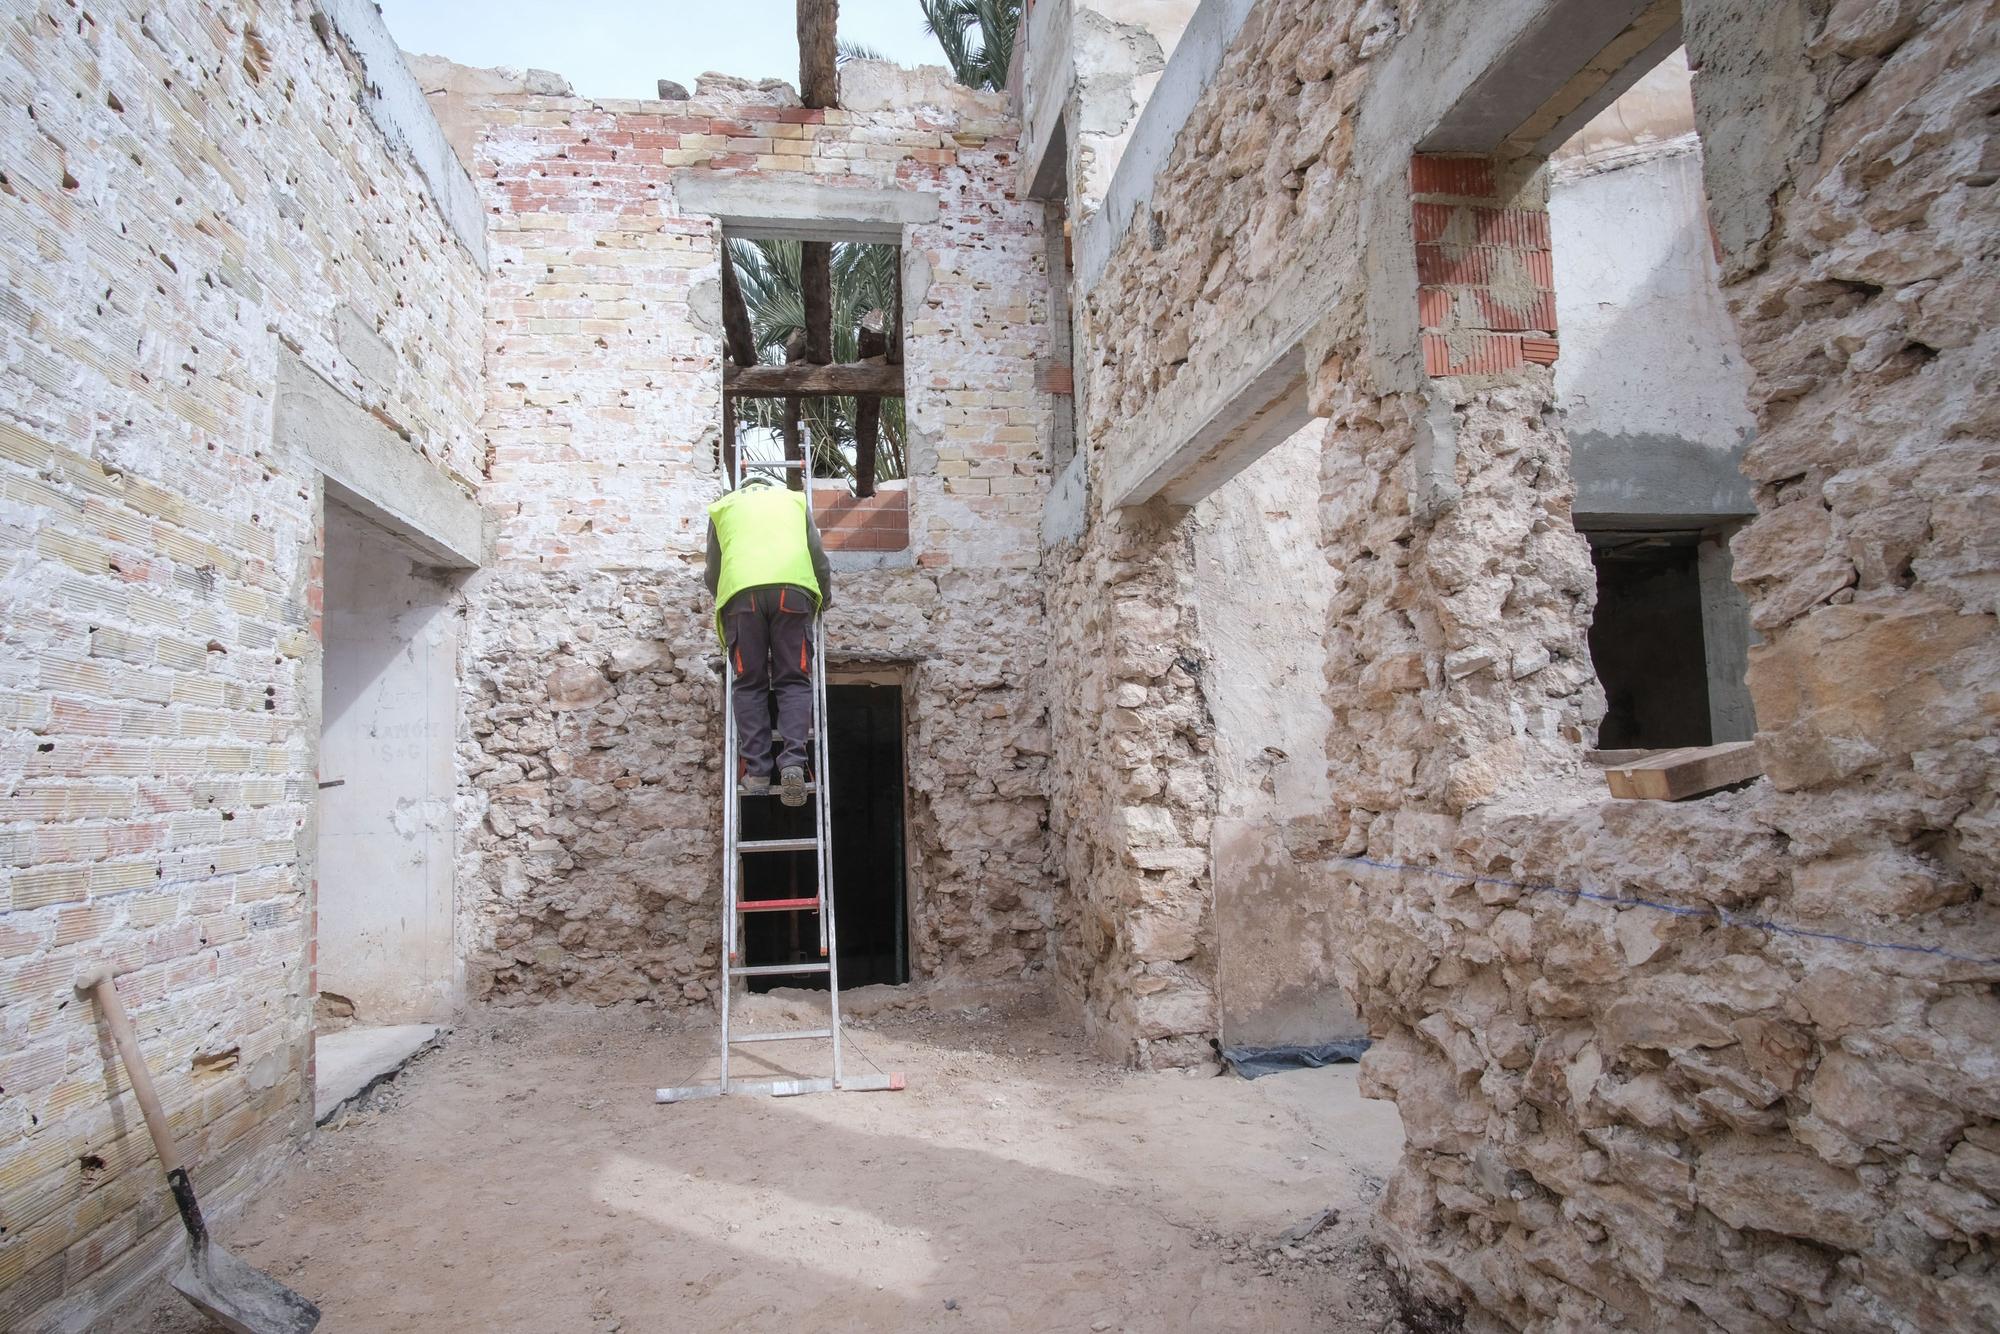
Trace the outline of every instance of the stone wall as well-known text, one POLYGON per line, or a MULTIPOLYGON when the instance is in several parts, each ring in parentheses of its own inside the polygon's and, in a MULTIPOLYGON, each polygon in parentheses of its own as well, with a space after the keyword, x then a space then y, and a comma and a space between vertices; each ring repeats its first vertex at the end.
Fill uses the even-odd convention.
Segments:
POLYGON ((0 29, 0 498, 0 1068, 0 1327, 28 1329, 59 1317, 85 1328, 97 1307, 177 1251, 181 1233, 131 1093, 92 1005, 74 996, 70 982, 89 961, 109 961, 203 1199, 220 1214, 310 1127, 314 777, 318 720, 318 474, 273 432, 280 360, 299 359, 431 477, 477 478, 482 273, 413 166, 376 128, 349 38, 315 6, 76 6, 12 5, 0 29))
POLYGON ((461 877, 474 913, 470 983, 476 995, 696 1004, 713 995, 719 942, 720 676, 701 567, 705 504, 717 496, 722 363, 717 222, 676 203, 689 178, 926 192, 938 201, 936 219, 904 228, 907 402, 915 462, 906 495, 908 551, 837 553, 828 663, 900 666, 905 673, 911 964, 915 978, 1006 978, 1043 966, 1053 914, 1043 772, 1049 745, 1040 685, 1046 635, 1034 566, 1045 479, 1046 413, 1033 382, 1044 327, 1041 211, 1012 197, 1015 126, 999 102, 917 73, 861 64, 843 71, 843 109, 804 110, 788 90, 706 80, 690 102, 605 102, 504 90, 505 80, 431 77, 456 91, 445 118, 472 159, 491 217, 489 480, 481 495, 497 525, 497 567, 470 587, 461 877))
MULTIPOLYGON (((1991 137, 1981 118, 1996 65, 1990 7, 1973 3, 1689 5, 1687 32, 1725 290, 1752 364, 1758 436, 1744 458, 1760 512, 1734 551, 1760 633, 1750 675, 1771 776, 1744 789, 1677 805, 1611 802, 1581 757, 1603 708, 1583 645, 1594 579, 1572 522, 1573 480, 1549 370, 1528 359, 1421 366, 1415 314, 1423 237, 1346 156, 1357 135, 1379 144, 1408 89, 1371 82, 1371 62, 1439 69, 1486 7, 1339 3, 1253 11, 1178 138, 1144 218, 1121 238, 1082 319, 1093 477, 1212 386, 1290 291, 1327 289, 1310 396, 1328 424, 1322 538, 1341 579, 1328 619, 1331 810, 1313 831, 1352 947, 1341 980, 1378 1039, 1364 1073, 1402 1112, 1409 1145, 1384 1206, 1381 1236, 1412 1302, 1457 1309, 1473 1328, 1977 1328, 1994 1322, 1991 1243, 2000 1216, 1993 1083, 2000 943, 1984 900, 1994 881, 1992 386, 1991 137)), ((1101 513, 1050 597, 1060 643, 1072 616, 1089 634, 1080 682, 1056 690, 1057 793, 1099 790, 1101 810, 1066 845, 1079 904, 1116 903, 1114 868, 1191 840, 1206 813, 1197 792, 1120 823, 1110 782, 1201 740, 1190 671, 1138 654, 1118 629, 1136 603, 1158 643, 1173 643, 1185 619, 1179 527, 1170 513, 1101 513), (1118 760, 1076 744, 1094 694, 1129 683, 1141 713, 1118 760)), ((1115 919, 1078 939, 1073 975, 1098 1013, 1131 1027, 1132 969, 1115 919)), ((1532 163, 1497 163, 1493 208, 1538 208, 1540 175, 1532 163)), ((1162 994, 1200 997, 1203 940, 1162 994)))

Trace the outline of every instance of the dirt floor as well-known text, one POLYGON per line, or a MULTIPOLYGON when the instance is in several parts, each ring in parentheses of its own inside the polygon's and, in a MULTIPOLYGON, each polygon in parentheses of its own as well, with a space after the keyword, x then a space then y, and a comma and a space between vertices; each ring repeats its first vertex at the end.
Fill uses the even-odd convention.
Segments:
MULTIPOLYGON (((850 1068, 906 1071, 906 1092, 654 1103, 652 1089, 714 1076, 714 1031, 634 1013, 475 1010, 432 1052, 321 1130, 292 1171, 218 1232, 227 1247, 320 1303, 327 1334, 369 1331, 962 1330, 1400 1331, 1367 1240, 1368 1217, 1401 1141, 1393 1107, 1357 1097, 1353 1065, 1260 1078, 1124 1071, 1091 1057, 1046 1002, 1024 999, 923 1013, 890 1011, 850 1022, 850 1068), (1295 1243, 1280 1235, 1331 1208, 1338 1214, 1295 1243)), ((192 1334, 202 1321, 162 1282, 103 1327, 192 1334)), ((799 1051, 785 1062, 813 1074, 825 1044, 781 1044, 799 1051)))

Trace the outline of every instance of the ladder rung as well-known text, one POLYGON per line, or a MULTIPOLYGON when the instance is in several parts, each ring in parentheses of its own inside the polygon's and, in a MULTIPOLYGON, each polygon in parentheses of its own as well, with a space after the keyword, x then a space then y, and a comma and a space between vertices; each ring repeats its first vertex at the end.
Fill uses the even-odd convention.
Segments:
POLYGON ((770 469, 787 470, 803 468, 805 465, 803 460, 743 460, 739 466, 746 469, 766 468, 770 469))
POLYGON ((816 850, 819 845, 816 837, 743 841, 737 844, 739 853, 790 852, 816 850))
POLYGON ((738 900, 737 912, 765 912, 819 910, 820 902, 817 897, 759 900, 738 900))
POLYGON ((731 1044, 778 1041, 801 1039, 826 1039, 832 1036, 832 1029, 813 1029, 795 1031, 754 1033, 730 1038, 731 1044))
POLYGON ((728 971, 731 976, 766 976, 796 974, 825 973, 829 972, 829 962, 822 961, 817 963, 743 966, 731 967, 728 971))
MULTIPOLYGON (((782 794, 782 786, 774 783, 771 787, 753 792, 739 786, 738 791, 739 797, 763 796, 778 796, 782 794)), ((816 794, 818 790, 817 782, 808 782, 803 786, 803 791, 808 794, 816 794)))

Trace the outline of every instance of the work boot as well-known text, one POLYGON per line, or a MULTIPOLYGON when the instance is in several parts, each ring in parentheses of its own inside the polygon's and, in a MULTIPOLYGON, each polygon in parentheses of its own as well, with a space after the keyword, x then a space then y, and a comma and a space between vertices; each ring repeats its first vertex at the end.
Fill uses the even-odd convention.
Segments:
POLYGON ((799 807, 804 805, 806 799, 804 772, 802 766, 787 766, 782 771, 780 777, 782 804, 788 807, 799 807))
POLYGON ((746 775, 741 782, 741 793, 745 796, 769 796, 772 786, 772 779, 767 775, 746 775))

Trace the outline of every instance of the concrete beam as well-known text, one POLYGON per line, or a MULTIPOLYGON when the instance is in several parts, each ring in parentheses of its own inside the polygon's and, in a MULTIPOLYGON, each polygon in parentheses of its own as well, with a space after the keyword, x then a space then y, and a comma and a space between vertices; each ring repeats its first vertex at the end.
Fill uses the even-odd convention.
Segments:
POLYGON ((941 206, 940 195, 923 191, 844 188, 770 178, 724 177, 704 170, 678 173, 672 182, 675 205, 682 215, 714 215, 726 231, 737 236, 808 241, 858 241, 900 244, 903 226, 937 222, 941 206))
POLYGON ((1019 105, 1022 127, 1019 149, 1024 190, 1030 198, 1053 198, 1048 182, 1066 179, 1068 150, 1063 115, 1074 78, 1072 43, 1072 0, 1039 0, 1028 12, 1020 28, 1012 73, 1020 78, 1019 105))
POLYGON ((1152 199, 1156 177, 1167 161, 1184 124, 1219 69, 1228 48, 1257 0, 1202 0, 1175 47, 1127 142, 1102 205, 1077 238, 1076 290, 1079 303, 1094 286, 1132 220, 1152 199))
POLYGON ((1126 451, 1107 468, 1107 503, 1114 507, 1144 504, 1157 496, 1177 505, 1194 505, 1309 422, 1308 375, 1302 344, 1294 339, 1261 364, 1242 367, 1230 387, 1210 401, 1214 406, 1202 421, 1176 424, 1162 437, 1170 448, 1126 451))
POLYGON ((1542 6, 1534 21, 1522 29, 1496 62, 1488 64, 1417 147, 1422 152, 1544 157, 1680 44, 1680 0, 1558 0, 1542 6))
MULTIPOLYGON (((1219 355, 1203 348, 1136 418, 1118 425, 1106 447, 1106 506, 1135 505, 1157 496, 1191 505, 1284 439, 1306 421, 1305 390, 1315 347, 1361 332, 1377 389, 1415 391, 1424 383, 1416 320, 1416 279, 1408 194, 1408 159, 1414 150, 1493 152, 1565 89, 1572 90, 1553 126, 1617 80, 1598 77, 1584 93, 1576 82, 1607 49, 1632 42, 1635 22, 1679 17, 1672 0, 1604 0, 1602 15, 1597 0, 1471 0, 1424 8, 1369 82, 1358 111, 1354 171, 1361 181, 1361 254, 1296 237, 1281 272, 1259 284, 1268 295, 1219 355), (1532 84, 1530 92, 1506 92, 1496 70, 1532 84)), ((1102 209, 1082 228, 1077 247, 1079 292, 1094 286, 1137 212, 1151 203, 1154 179, 1251 6, 1251 0, 1203 0, 1136 127, 1102 209)), ((1637 78, 1654 32, 1620 68, 1637 78)))
POLYGON ((360 65, 363 76, 359 99, 392 148, 414 166, 448 227, 485 272, 489 270, 484 215, 472 182, 441 128, 422 89, 410 71, 374 0, 313 0, 317 8, 360 65))
POLYGON ((296 454, 324 477, 326 494, 409 544, 423 559, 443 568, 472 569, 486 562, 485 516, 479 505, 403 439, 288 352, 280 352, 273 435, 278 449, 296 454))

